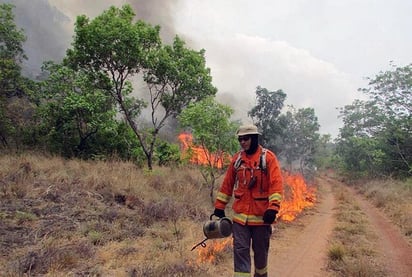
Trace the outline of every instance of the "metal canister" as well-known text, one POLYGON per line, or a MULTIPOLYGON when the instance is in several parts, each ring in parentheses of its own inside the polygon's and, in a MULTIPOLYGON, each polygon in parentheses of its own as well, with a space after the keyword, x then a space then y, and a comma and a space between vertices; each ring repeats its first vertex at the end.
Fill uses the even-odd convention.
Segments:
POLYGON ((211 239, 222 238, 230 236, 232 233, 232 222, 229 218, 225 217, 220 218, 216 220, 212 220, 213 214, 210 216, 210 220, 205 223, 203 227, 203 231, 206 238, 211 239))

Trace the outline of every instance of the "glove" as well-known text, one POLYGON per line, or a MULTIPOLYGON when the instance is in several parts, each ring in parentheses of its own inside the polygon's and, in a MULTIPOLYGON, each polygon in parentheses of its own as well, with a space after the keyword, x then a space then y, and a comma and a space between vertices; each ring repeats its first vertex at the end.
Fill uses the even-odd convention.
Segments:
POLYGON ((270 209, 266 210, 263 216, 263 220, 265 224, 271 224, 275 221, 277 213, 277 211, 275 210, 270 209))
POLYGON ((220 218, 225 217, 225 212, 224 210, 215 208, 214 212, 213 214, 218 217, 220 218))

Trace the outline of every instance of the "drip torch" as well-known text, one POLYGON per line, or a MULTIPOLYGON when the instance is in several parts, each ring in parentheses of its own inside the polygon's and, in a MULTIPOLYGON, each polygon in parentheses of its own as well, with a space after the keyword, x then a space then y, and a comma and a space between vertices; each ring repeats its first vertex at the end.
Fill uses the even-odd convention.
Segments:
POLYGON ((211 216, 210 214, 210 219, 204 223, 203 227, 203 231, 206 238, 194 246, 191 250, 192 251, 199 246, 206 247, 206 243, 205 242, 209 239, 213 239, 224 238, 230 236, 232 232, 232 222, 229 218, 225 217, 219 218, 215 220, 212 219, 214 214, 212 214, 211 216))

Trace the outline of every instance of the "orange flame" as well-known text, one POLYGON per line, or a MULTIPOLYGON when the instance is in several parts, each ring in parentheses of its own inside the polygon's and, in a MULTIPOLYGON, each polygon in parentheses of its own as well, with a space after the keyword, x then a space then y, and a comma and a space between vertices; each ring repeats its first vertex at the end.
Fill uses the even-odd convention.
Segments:
POLYGON ((178 137, 181 143, 182 147, 182 159, 188 159, 191 163, 199 165, 209 165, 216 168, 222 168, 223 166, 224 159, 228 158, 228 155, 223 152, 214 153, 210 153, 206 148, 199 146, 193 145, 193 138, 191 134, 187 133, 181 133, 178 137))
POLYGON ((197 262, 199 263, 203 263, 207 262, 212 264, 216 262, 217 257, 226 249, 230 249, 232 246, 232 239, 230 238, 225 238, 227 239, 218 240, 214 240, 210 242, 210 244, 205 247, 199 248, 198 253, 198 257, 197 262))
POLYGON ((284 186, 283 199, 279 213, 281 219, 285 221, 293 221, 299 213, 303 211, 305 208, 313 206, 315 202, 316 198, 316 189, 313 187, 308 187, 302 175, 298 174, 293 175, 287 171, 283 172, 284 186))

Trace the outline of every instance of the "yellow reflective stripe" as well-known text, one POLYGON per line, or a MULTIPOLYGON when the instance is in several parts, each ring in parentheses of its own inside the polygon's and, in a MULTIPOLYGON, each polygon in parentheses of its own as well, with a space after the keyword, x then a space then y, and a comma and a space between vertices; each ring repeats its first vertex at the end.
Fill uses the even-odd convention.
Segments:
POLYGON ((259 216, 261 217, 258 216, 250 215, 248 217, 248 222, 258 223, 262 223, 263 221, 263 217, 259 216))
POLYGON ((243 214, 234 214, 233 219, 236 219, 242 222, 246 223, 247 221, 247 215, 243 214))
POLYGON ((224 203, 228 203, 230 201, 231 197, 230 195, 225 194, 221 192, 218 192, 217 196, 217 200, 218 200, 224 203))
POLYGON ((262 275, 266 274, 267 272, 267 266, 264 268, 260 269, 256 268, 255 271, 257 274, 262 275))
POLYGON ((250 272, 234 272, 234 277, 241 277, 245 276, 249 277, 250 276, 250 272))
POLYGON ((274 201, 279 201, 279 203, 282 199, 282 195, 279 193, 275 193, 269 196, 269 202, 274 201))
POLYGON ((249 222, 250 223, 263 223, 263 217, 259 216, 249 215, 243 214, 239 214, 235 213, 233 217, 233 220, 238 221, 245 223, 249 222))

